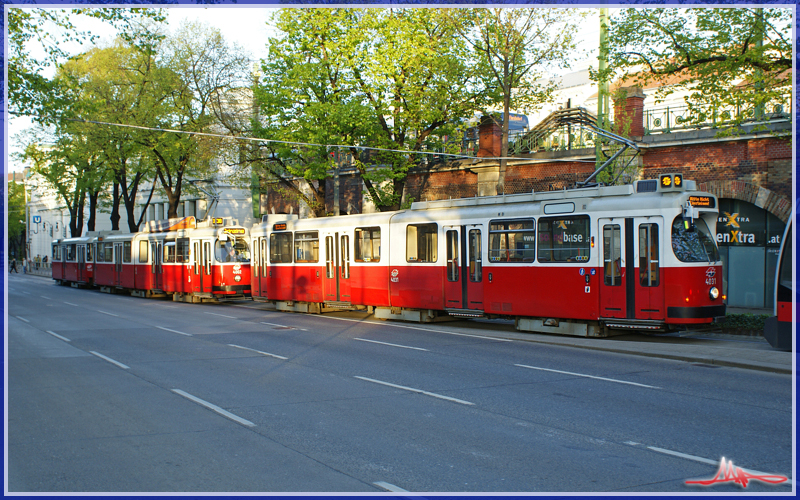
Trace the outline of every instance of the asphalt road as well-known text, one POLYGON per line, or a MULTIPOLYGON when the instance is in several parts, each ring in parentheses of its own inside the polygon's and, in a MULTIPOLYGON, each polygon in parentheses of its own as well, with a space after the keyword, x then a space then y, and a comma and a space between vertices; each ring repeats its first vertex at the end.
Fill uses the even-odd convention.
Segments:
POLYGON ((14 275, 8 279, 6 367, 7 492, 578 492, 684 492, 793 492, 792 480, 776 485, 752 479, 745 488, 729 480, 709 486, 688 485, 685 481, 713 479, 723 459, 758 476, 793 476, 793 389, 792 376, 504 339, 491 335, 492 325, 423 325, 367 320, 360 314, 312 315, 277 313, 257 303, 187 304, 61 287, 41 278, 14 275))

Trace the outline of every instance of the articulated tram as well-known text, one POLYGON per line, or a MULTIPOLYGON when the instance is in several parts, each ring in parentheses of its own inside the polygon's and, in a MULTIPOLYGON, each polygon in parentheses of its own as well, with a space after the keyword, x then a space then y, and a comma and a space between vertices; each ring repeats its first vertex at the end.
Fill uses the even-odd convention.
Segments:
POLYGON ((446 317, 512 317, 520 330, 587 336, 607 336, 610 329, 634 328, 661 331, 684 325, 709 323, 726 314, 721 290, 722 264, 715 241, 717 198, 710 193, 698 192, 694 181, 684 181, 680 174, 671 174, 629 185, 414 203, 409 210, 302 220, 290 215, 268 215, 252 229, 252 299, 273 302, 280 311, 320 312, 344 308, 367 308, 380 318, 427 322, 446 317))
POLYGON ((193 216, 180 219, 149 222, 143 232, 131 233, 108 232, 90 233, 83 237, 53 241, 53 277, 58 283, 95 286, 109 292, 124 290, 134 295, 147 296, 171 295, 174 301, 198 302, 207 299, 228 299, 250 297, 250 270, 249 229, 236 224, 231 218, 220 218, 197 222, 193 216))
POLYGON ((56 240, 53 245, 53 277, 58 283, 89 284, 107 291, 124 290, 143 296, 170 294, 174 300, 195 301, 224 298, 246 298, 273 303, 278 310, 316 313, 345 309, 366 309, 383 319, 429 322, 455 317, 512 318, 519 330, 583 336, 605 336, 618 329, 661 331, 710 322, 725 315, 725 298, 721 293, 722 264, 715 241, 718 204, 715 195, 697 191, 695 181, 685 181, 679 173, 622 186, 599 186, 557 191, 413 203, 409 210, 300 220, 296 215, 267 215, 250 229, 226 219, 153 221, 140 233, 91 233, 81 238, 56 240))

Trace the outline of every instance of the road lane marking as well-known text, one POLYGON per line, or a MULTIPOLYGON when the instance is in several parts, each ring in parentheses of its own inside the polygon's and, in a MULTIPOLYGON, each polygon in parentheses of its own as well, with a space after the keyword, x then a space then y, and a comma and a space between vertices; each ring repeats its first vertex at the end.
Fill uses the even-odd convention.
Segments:
MULTIPOLYGON (((721 461, 713 460, 684 453, 652 446, 646 446, 646 448, 652 451, 673 456, 714 466, 719 466, 721 461)), ((765 476, 773 474, 771 473, 767 473, 741 467, 742 470, 752 475, 765 476)), ((793 483, 792 479, 788 479, 784 484, 792 485, 793 483)), ((624 444, 637 444, 635 443, 627 442, 624 444)))
POLYGON ((30 292, 24 291, 21 293, 26 294, 32 294, 30 292))
POLYGON ((426 391, 409 387, 394 384, 365 377, 355 376, 355 378, 366 381, 391 387, 408 391, 422 394, 441 399, 466 405, 474 405, 474 403, 426 391))
POLYGON ((71 340, 67 338, 57 334, 51 331, 45 331, 49 334, 50 334, 55 337, 67 342, 71 342, 71 340))
POLYGON ((231 413, 217 406, 178 389, 172 389, 173 392, 186 398, 219 414, 242 425, 254 428, 255 424, 245 419, 231 413))
POLYGON ((20 316, 14 316, 18 319, 27 323, 31 323, 30 322, 29 320, 24 318, 20 316))
POLYGON ((193 336, 192 334, 179 331, 160 326, 156 326, 156 328, 160 328, 159 329, 171 332, 176 333, 187 336, 193 336))
POLYGON ((50 297, 44 296, 43 295, 39 297, 49 300, 53 300, 50 297))
POLYGON ((279 328, 288 329, 295 329, 303 331, 308 331, 307 329, 295 327, 284 325, 265 322, 259 322, 262 324, 270 326, 274 326, 279 328))
POLYGON ((375 482, 373 484, 387 491, 394 492, 403 493, 407 493, 408 491, 391 484, 383 481, 375 482))
POLYGON ((407 346, 396 344, 371 340, 359 338, 354 338, 354 340, 373 343, 402 348, 418 350, 423 351, 428 351, 427 349, 415 347, 407 346))
POLYGON ((288 360, 288 358, 286 357, 281 356, 261 351, 245 347, 232 344, 228 344, 229 346, 249 351, 255 352, 259 354, 276 358, 283 360, 288 360))
POLYGON ((116 314, 115 314, 107 312, 101 310, 97 310, 97 312, 111 316, 116 317, 120 317, 116 314))
POLYGON ((236 317, 234 317, 217 313, 205 312, 205 314, 213 315, 233 319, 239 319, 236 317))
POLYGON ((515 364, 515 366, 536 370, 546 371, 551 372, 575 376, 594 379, 607 381, 624 384, 637 386, 646 388, 657 389, 662 389, 659 387, 653 386, 631 382, 608 378, 570 372, 557 370, 531 366, 527 365, 519 364, 515 364))
MULTIPOLYGON (((425 328, 389 323, 364 321, 355 319, 331 317, 330 315, 324 318, 329 319, 353 322, 370 325, 389 326, 397 328, 402 328, 451 335, 469 337, 489 340, 503 342, 513 342, 513 339, 506 339, 469 334, 465 334, 425 328)), ((319 315, 312 315, 315 317, 319 317, 319 315)))
POLYGON ((77 307, 81 307, 77 304, 76 304, 64 301, 63 303, 65 303, 65 304, 77 307))
POLYGON ((125 369, 129 369, 130 368, 126 365, 110 358, 99 353, 94 351, 90 351, 90 353, 107 361, 121 368, 125 369))

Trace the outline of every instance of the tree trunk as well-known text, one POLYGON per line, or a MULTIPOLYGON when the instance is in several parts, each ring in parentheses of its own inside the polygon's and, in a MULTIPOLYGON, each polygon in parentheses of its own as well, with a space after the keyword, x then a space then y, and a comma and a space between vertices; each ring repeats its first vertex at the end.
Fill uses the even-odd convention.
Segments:
POLYGON ((112 206, 110 218, 112 226, 112 231, 118 231, 119 229, 120 213, 119 215, 120 193, 120 188, 119 190, 120 182, 116 178, 113 187, 112 202, 112 206))

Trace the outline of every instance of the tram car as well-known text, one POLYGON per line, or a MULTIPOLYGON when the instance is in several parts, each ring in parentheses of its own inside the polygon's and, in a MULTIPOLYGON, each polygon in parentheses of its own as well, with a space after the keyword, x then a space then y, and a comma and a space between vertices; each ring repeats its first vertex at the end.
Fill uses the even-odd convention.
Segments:
POLYGON ((660 331, 710 322, 725 315, 724 297, 720 294, 722 264, 715 241, 718 199, 712 194, 697 191, 695 181, 685 181, 679 173, 622 186, 601 186, 557 191, 412 203, 409 210, 301 220, 295 215, 266 215, 252 230, 252 299, 273 302, 279 311, 322 312, 339 308, 367 308, 379 318, 427 322, 450 317, 514 318, 518 330, 585 336, 607 336, 615 329, 641 329, 660 331))
MULTIPOLYGON (((107 292, 128 291, 133 295, 148 297, 170 295, 176 301, 198 302, 206 300, 245 298, 250 296, 250 269, 249 230, 228 218, 218 218, 197 222, 193 216, 180 219, 148 222, 142 232, 132 233, 115 232, 87 237, 92 244, 86 244, 94 256, 92 284, 107 292)), ((69 252, 68 247, 60 244, 58 250, 54 245, 54 252, 69 252)), ((52 275, 56 278, 55 261, 52 275)))
POLYGON ((51 270, 52 276, 57 284, 70 285, 77 287, 84 286, 94 286, 94 260, 96 240, 112 233, 108 231, 96 232, 92 231, 80 237, 56 239, 52 241, 51 270))

